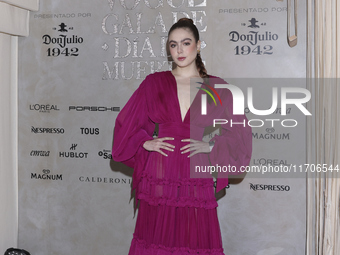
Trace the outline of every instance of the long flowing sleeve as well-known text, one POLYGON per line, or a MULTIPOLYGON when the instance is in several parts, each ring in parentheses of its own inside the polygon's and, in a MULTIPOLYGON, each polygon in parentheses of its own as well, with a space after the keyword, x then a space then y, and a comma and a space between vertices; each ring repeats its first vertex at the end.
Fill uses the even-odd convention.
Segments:
POLYGON ((124 164, 135 169, 133 178, 138 180, 134 182, 134 187, 137 185, 142 166, 146 160, 149 152, 145 150, 142 146, 145 141, 153 139, 152 136, 155 124, 150 120, 146 97, 149 80, 147 77, 133 94, 116 118, 114 130, 114 135, 112 153, 113 160, 124 163, 124 164))
POLYGON ((251 128, 248 124, 248 121, 245 115, 233 115, 233 100, 231 92, 225 88, 221 93, 225 93, 227 91, 223 104, 225 104, 222 116, 217 117, 229 122, 221 125, 220 135, 216 135, 210 140, 215 142, 212 150, 209 155, 211 164, 213 166, 220 165, 218 166, 234 167, 232 168, 237 171, 219 172, 217 181, 216 193, 228 185, 228 175, 233 175, 241 174, 241 166, 248 166, 251 160, 252 146, 252 133, 251 128))

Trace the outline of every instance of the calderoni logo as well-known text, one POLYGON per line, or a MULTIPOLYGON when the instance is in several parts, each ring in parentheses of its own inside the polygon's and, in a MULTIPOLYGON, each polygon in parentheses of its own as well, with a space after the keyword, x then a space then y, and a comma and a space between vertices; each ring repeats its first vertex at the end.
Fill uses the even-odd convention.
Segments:
POLYGON ((65 131, 64 128, 49 128, 35 127, 31 126, 31 132, 37 134, 64 134, 65 131))
POLYGON ((43 168, 42 173, 31 173, 31 179, 48 180, 57 181, 61 181, 63 176, 61 175, 63 174, 51 174, 49 169, 44 169, 43 168))
POLYGON ((34 111, 42 112, 46 113, 50 113, 52 111, 58 111, 60 110, 57 105, 43 104, 33 104, 29 105, 29 110, 34 111))
POLYGON ((82 112, 86 111, 93 112, 118 112, 120 111, 120 107, 115 107, 97 106, 69 106, 69 111, 73 111, 82 112))
POLYGON ((249 183, 250 185, 250 189, 254 191, 260 191, 258 190, 265 191, 290 191, 290 186, 288 185, 277 185, 259 184, 255 184, 249 183))
POLYGON ((129 186, 132 182, 132 179, 130 178, 113 178, 107 177, 89 176, 81 176, 78 178, 80 182, 89 183, 98 183, 115 184, 129 184, 129 186))

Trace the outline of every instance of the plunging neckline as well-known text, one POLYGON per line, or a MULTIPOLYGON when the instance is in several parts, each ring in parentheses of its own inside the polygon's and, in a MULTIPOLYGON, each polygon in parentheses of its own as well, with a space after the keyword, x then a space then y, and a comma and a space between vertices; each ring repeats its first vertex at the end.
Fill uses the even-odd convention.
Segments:
MULTIPOLYGON (((182 124, 183 123, 184 123, 187 117, 188 113, 189 113, 192 106, 196 100, 197 97, 201 90, 199 88, 194 98, 189 107, 184 116, 184 118, 182 117, 182 113, 179 100, 178 91, 178 86, 176 78, 172 72, 170 71, 168 71, 174 80, 175 88, 175 96, 177 100, 177 104, 179 112, 179 116, 182 124)), ((204 82, 202 82, 200 86, 201 87, 203 86, 204 82)))

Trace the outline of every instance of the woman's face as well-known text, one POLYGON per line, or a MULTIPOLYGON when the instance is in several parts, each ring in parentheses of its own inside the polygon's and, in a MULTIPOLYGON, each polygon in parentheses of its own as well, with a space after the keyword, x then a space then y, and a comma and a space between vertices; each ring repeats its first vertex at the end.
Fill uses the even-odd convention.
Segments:
POLYGON ((192 33, 189 29, 182 28, 178 28, 173 30, 169 36, 168 40, 170 53, 173 59, 177 66, 181 68, 186 67, 193 65, 196 65, 195 62, 198 50, 200 49, 200 41, 196 42, 194 37, 192 33))

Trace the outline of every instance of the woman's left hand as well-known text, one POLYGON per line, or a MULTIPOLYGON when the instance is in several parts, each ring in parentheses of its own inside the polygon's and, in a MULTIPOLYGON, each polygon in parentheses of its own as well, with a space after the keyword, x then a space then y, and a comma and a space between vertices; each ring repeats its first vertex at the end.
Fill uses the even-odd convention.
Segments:
POLYGON ((209 144, 208 142, 200 141, 192 139, 188 138, 190 139, 184 139, 180 141, 184 142, 188 142, 190 143, 180 148, 182 154, 186 153, 191 152, 189 156, 187 157, 190 157, 198 153, 210 153, 210 149, 209 144))

